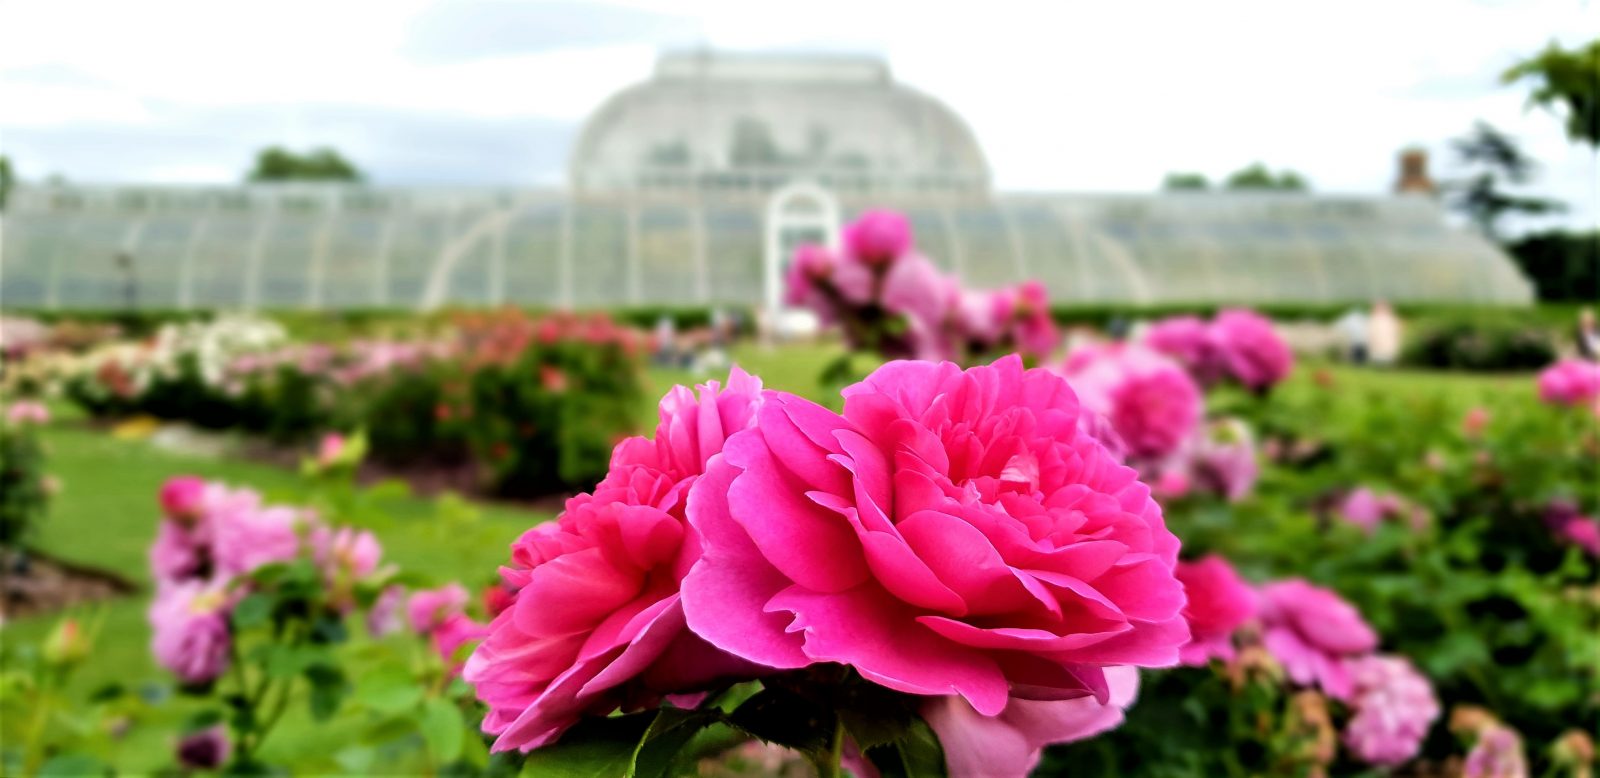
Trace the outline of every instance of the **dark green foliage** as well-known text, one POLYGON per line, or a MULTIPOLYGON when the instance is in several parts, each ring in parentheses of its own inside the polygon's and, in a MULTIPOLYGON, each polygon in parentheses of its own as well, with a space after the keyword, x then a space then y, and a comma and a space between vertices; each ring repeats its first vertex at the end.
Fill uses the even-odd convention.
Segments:
POLYGON ((1535 286, 1540 301, 1568 301, 1594 303, 1600 299, 1600 232, 1578 232, 1548 231, 1523 236, 1507 244, 1508 251, 1535 286))
POLYGON ((43 469, 45 461, 44 451, 31 424, 13 424, 0 422, 0 547, 13 547, 25 544, 37 530, 48 509, 49 497, 43 469))
POLYGON ((1291 170, 1286 170, 1275 174, 1261 163, 1257 162, 1232 174, 1226 179, 1225 188, 1232 190, 1254 190, 1296 192, 1304 192, 1310 189, 1308 182, 1299 174, 1291 170))
POLYGON ((1419 367, 1495 371, 1538 369, 1553 361, 1556 354, 1549 335, 1544 329, 1512 317, 1477 316, 1468 318, 1446 319, 1419 322, 1409 337, 1402 359, 1405 364, 1419 367))
POLYGON ((312 181, 329 181, 360 182, 364 176, 354 165, 342 157, 336 150, 326 147, 314 149, 302 154, 274 146, 259 151, 254 166, 246 178, 252 182, 312 181))
POLYGON ((1600 148, 1600 37, 1586 45, 1569 51, 1552 42, 1542 52, 1509 68, 1502 76, 1502 81, 1507 84, 1525 80, 1533 80, 1534 86, 1528 102, 1553 110, 1559 107, 1563 113, 1567 136, 1574 141, 1600 148))

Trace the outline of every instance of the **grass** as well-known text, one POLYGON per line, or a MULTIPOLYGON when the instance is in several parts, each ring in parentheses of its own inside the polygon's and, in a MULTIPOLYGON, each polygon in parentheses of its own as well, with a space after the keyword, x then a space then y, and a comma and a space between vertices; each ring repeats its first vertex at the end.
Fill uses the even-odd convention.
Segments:
MULTIPOLYGON (((82 416, 63 406, 44 434, 48 452, 48 470, 64 483, 36 544, 52 555, 120 573, 140 584, 138 595, 104 604, 105 625, 93 658, 73 677, 72 699, 82 700, 93 690, 115 681, 133 687, 149 684, 158 697, 171 681, 150 659, 145 611, 151 598, 145 553, 156 528, 156 493, 162 481, 175 474, 190 473, 252 487, 289 502, 301 490, 296 473, 263 463, 176 453, 143 440, 123 439, 88 425, 82 416)), ((407 569, 424 571, 438 581, 461 580, 473 588, 490 580, 507 555, 507 544, 527 528, 551 515, 502 504, 478 504, 473 518, 441 522, 432 503, 390 488, 367 494, 389 519, 374 528, 384 545, 386 559, 407 569)), ((1445 392, 1463 403, 1510 391, 1532 393, 1527 375, 1471 375, 1399 370, 1386 371, 1311 364, 1300 370, 1285 391, 1305 391, 1317 370, 1326 369, 1339 387, 1348 387, 1354 395, 1366 391, 1418 396, 1445 392)), ((842 352, 833 344, 771 347, 743 343, 732 350, 731 359, 773 388, 818 398, 818 373, 842 352)), ((141 720, 114 751, 120 772, 147 773, 169 766, 173 734, 194 707, 180 702, 144 708, 141 720)), ((302 712, 287 718, 264 754, 309 770, 333 768, 329 758, 350 734, 339 726, 314 725, 302 712)), ((645 396, 636 415, 641 430, 654 428, 656 400, 674 383, 698 383, 721 375, 695 375, 683 370, 651 368, 645 375, 645 396)), ((10 646, 38 643, 54 623, 56 616, 20 618, 4 626, 0 636, 10 646)), ((0 721, 0 741, 15 742, 17 723, 0 721)))

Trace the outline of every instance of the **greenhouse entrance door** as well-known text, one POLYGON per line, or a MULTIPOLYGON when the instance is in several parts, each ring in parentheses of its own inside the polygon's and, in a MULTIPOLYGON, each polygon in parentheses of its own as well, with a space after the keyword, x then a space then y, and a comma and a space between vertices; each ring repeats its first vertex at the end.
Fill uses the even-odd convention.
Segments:
POLYGON ((787 307, 783 303, 784 277, 796 248, 806 243, 815 243, 837 248, 840 217, 837 199, 824 188, 809 182, 796 182, 775 191, 768 200, 765 216, 764 281, 764 309, 777 333, 783 336, 815 332, 818 322, 809 311, 787 307))

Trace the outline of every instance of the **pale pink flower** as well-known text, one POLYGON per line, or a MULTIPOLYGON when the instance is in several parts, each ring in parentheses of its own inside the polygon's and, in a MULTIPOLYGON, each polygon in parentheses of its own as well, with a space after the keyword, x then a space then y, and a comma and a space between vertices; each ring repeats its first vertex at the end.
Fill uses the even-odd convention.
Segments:
POLYGON ((695 392, 678 386, 663 398, 654 439, 630 438, 617 445, 608 474, 592 493, 571 498, 558 520, 532 528, 512 545, 512 566, 501 569, 506 585, 518 592, 509 607, 494 618, 483 641, 468 660, 463 674, 489 708, 483 729, 498 736, 494 750, 533 749, 554 741, 582 715, 607 712, 627 703, 698 690, 721 675, 754 676, 758 669, 720 653, 686 629, 678 585, 700 554, 700 547, 685 520, 686 498, 709 461, 717 461, 729 436, 752 425, 762 397, 760 382, 735 367, 726 386, 711 381, 695 392))
POLYGON ((1564 359, 1540 373, 1538 380, 1539 397, 1546 403, 1573 407, 1595 404, 1600 398, 1600 364, 1577 359, 1564 359))
POLYGON ((208 578, 213 570, 209 523, 203 521, 186 524, 169 519, 162 522, 158 528, 157 535, 149 551, 149 561, 154 578, 160 584, 196 578, 208 578))
POLYGON ((285 506, 244 507, 240 506, 224 506, 213 510, 210 518, 214 559, 217 572, 225 576, 246 575, 265 565, 290 561, 298 555, 300 547, 299 529, 302 515, 298 509, 285 506))
POLYGON ((1529 772, 1520 736, 1513 730, 1503 725, 1495 724, 1482 732, 1467 756, 1462 768, 1462 778, 1528 778, 1529 772))
POLYGON ((1491 420, 1490 410, 1482 406, 1474 406, 1464 416, 1462 422, 1462 434, 1469 439, 1479 438, 1487 428, 1491 420))
POLYGON ((1178 545, 1134 471, 1115 462, 1098 442, 1078 431, 1078 402, 1063 378, 1044 370, 1024 370, 1020 358, 1013 356, 965 372, 951 363, 891 362, 846 391, 843 416, 798 397, 773 391, 759 410, 757 427, 734 435, 689 495, 689 513, 705 551, 683 584, 684 611, 691 629, 720 649, 770 668, 799 668, 819 661, 852 665, 864 678, 899 691, 930 696, 961 695, 980 715, 998 716, 1012 699, 1058 700, 1091 695, 1104 704, 1111 694, 1102 668, 1109 665, 1172 665, 1187 636, 1181 587, 1172 574, 1178 545))
POLYGON ((1133 704, 1138 692, 1139 680, 1137 668, 1118 665, 1104 670, 1110 688, 1108 700, 1088 696, 1061 700, 1011 699, 998 715, 986 716, 977 712, 965 698, 953 695, 932 698, 922 706, 922 715, 941 742, 949 776, 1026 776, 1038 763, 1044 746, 1087 739, 1121 725, 1124 710, 1133 704))
POLYGON ((1255 615, 1256 595, 1226 560, 1219 556, 1211 555, 1194 562, 1179 562, 1174 571, 1177 578, 1184 585, 1187 602, 1182 613, 1189 624, 1192 640, 1180 650, 1181 663, 1192 666, 1204 666, 1213 658, 1231 661, 1235 655, 1232 634, 1255 615))
POLYGON ((1407 659, 1398 656, 1370 655, 1350 661, 1349 667, 1353 685, 1352 705, 1355 711, 1344 731, 1345 743, 1356 757, 1368 764, 1393 767, 1405 763, 1417 755, 1430 727, 1440 714, 1440 707, 1428 679, 1417 671, 1407 659))
POLYGON ((1264 645, 1295 683, 1306 686, 1317 684, 1327 695, 1340 700, 1348 700, 1353 690, 1347 660, 1375 650, 1378 637, 1355 608, 1330 590, 1314 586, 1301 579, 1290 579, 1265 585, 1260 591, 1259 614, 1262 622, 1264 645))
POLYGON ((1259 475, 1259 464, 1253 436, 1249 428, 1241 418, 1224 418, 1205 426, 1184 458, 1196 487, 1220 496, 1230 502, 1237 502, 1250 494, 1259 475))
POLYGON ((458 583, 453 582, 435 589, 417 590, 410 595, 406 607, 409 624, 414 632, 425 635, 430 634, 450 618, 463 612, 470 597, 465 587, 458 583))
POLYGON ((464 660, 457 656, 458 651, 468 643, 482 639, 488 633, 489 627, 476 621, 460 612, 448 617, 429 633, 430 640, 436 652, 454 673, 459 673, 464 660))
POLYGON ((380 592, 366 614, 366 627, 369 635, 375 638, 382 638, 399 630, 404 624, 407 599, 407 593, 404 587, 397 585, 390 585, 380 592))
POLYGON ((29 400, 20 400, 11 404, 6 411, 6 421, 13 425, 43 425, 49 423, 50 415, 46 406, 40 402, 29 400))
POLYGON ((340 462, 341 456, 344 452, 346 447, 346 439, 342 434, 334 432, 324 434, 318 445, 317 462, 323 468, 331 467, 340 462))
POLYGON ((157 661, 186 684, 204 683, 216 678, 228 667, 231 639, 227 618, 232 605, 224 585, 197 581, 184 581, 159 589, 148 613, 153 632, 152 651, 157 661))
POLYGON ((1338 506, 1337 515, 1342 519, 1370 532, 1391 512, 1392 508, 1387 495, 1381 497, 1369 488, 1363 486, 1350 491, 1338 506))
POLYGON ((375 572, 382 557, 382 546, 372 532, 349 527, 331 528, 319 525, 313 528, 309 537, 313 561, 326 570, 330 579, 341 576, 363 578, 375 572))
POLYGON ((1077 349, 1068 359, 1064 374, 1085 409, 1104 416, 1127 447, 1128 454, 1135 458, 1156 459, 1173 454, 1196 430, 1203 412, 1203 400, 1198 386, 1176 362, 1138 344, 1111 344, 1077 349))

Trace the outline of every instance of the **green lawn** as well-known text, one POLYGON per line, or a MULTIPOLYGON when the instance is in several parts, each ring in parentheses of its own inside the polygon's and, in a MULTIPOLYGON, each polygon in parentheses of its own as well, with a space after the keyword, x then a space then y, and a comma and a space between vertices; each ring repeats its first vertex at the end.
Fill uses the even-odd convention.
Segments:
MULTIPOLYGON (((287 500, 301 488, 296 473, 262 463, 173 453, 143 440, 121 439, 93 426, 67 408, 58 407, 58 420, 44 432, 49 470, 65 485, 37 541, 40 548, 62 558, 116 571, 140 584, 138 595, 105 604, 106 625, 92 660, 73 679, 77 700, 107 683, 171 685, 149 657, 145 612, 150 598, 145 553, 157 526, 156 493, 163 480, 178 473, 193 473, 255 488, 287 500)), ((430 502, 388 489, 374 497, 389 520, 376 527, 388 560, 441 581, 461 580, 474 588, 492 579, 507 555, 507 544, 528 527, 551 516, 502 504, 479 505, 476 517, 440 523, 430 502)), ((1414 396, 1445 392, 1464 402, 1502 392, 1532 392, 1528 375, 1483 376, 1402 371, 1375 371, 1329 366, 1337 386, 1414 396)), ((762 377, 767 387, 818 397, 817 374, 840 353, 836 345, 796 345, 770 349, 751 344, 735 348, 731 357, 745 369, 762 377)), ((169 764, 172 733, 190 709, 182 702, 154 707, 118 748, 117 763, 124 772, 145 773, 169 764)), ((315 726, 302 715, 288 718, 269 743, 267 755, 302 765, 325 765, 345 735, 338 727, 315 726)), ((695 376, 683 371, 650 369, 637 418, 642 430, 654 429, 656 399, 674 383, 692 383, 722 376, 695 376)), ((21 618, 5 625, 0 635, 11 646, 37 642, 54 622, 54 617, 21 618)), ((1285 391, 1300 391, 1311 382, 1315 364, 1300 370, 1285 391)), ((0 739, 12 740, 16 723, 0 721, 0 739)))

